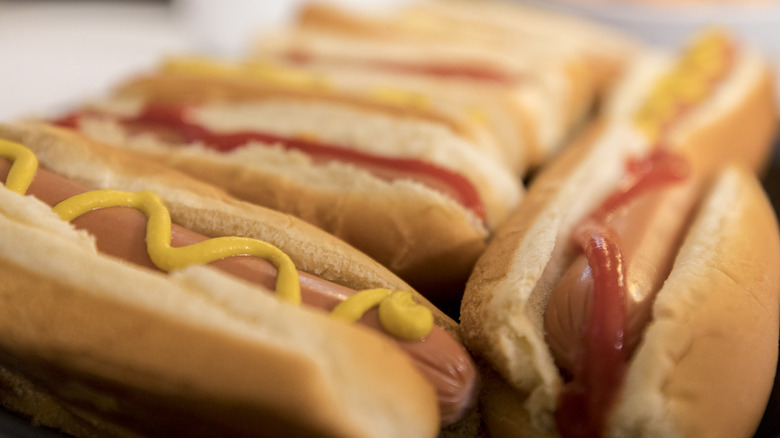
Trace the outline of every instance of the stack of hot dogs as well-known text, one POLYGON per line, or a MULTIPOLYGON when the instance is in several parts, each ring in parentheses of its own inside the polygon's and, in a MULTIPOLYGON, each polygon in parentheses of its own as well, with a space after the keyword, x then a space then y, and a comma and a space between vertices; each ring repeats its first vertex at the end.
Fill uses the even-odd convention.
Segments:
POLYGON ((756 429, 772 387, 780 327, 780 239, 774 212, 757 179, 769 157, 777 116, 767 61, 720 29, 705 30, 679 53, 658 52, 586 22, 510 4, 457 1, 424 1, 373 16, 311 4, 288 29, 258 38, 250 57, 238 61, 183 55, 163 60, 157 69, 129 79, 110 94, 50 119, 0 125, 0 201, 3 316, 0 320, 0 401, 5 407, 76 436, 467 436, 749 436, 756 429))

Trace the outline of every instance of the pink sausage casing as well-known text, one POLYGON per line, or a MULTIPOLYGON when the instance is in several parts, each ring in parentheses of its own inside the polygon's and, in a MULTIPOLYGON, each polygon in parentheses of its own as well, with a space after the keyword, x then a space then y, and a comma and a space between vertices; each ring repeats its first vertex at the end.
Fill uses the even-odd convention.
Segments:
MULTIPOLYGON (((677 249, 684 235, 688 221, 695 207, 700 190, 700 180, 692 176, 677 183, 652 190, 637 197, 615 211, 609 218, 608 223, 615 231, 625 264, 627 297, 626 304, 626 328, 625 339, 628 356, 640 341, 644 327, 650 319, 654 294, 659 290, 671 270, 677 249)), ((566 271, 551 294, 545 313, 545 330, 547 341, 559 366, 566 370, 572 370, 575 364, 581 332, 590 311, 593 283, 592 272, 585 255, 579 255, 566 271)))
MULTIPOLYGON (((472 360, 463 347, 438 326, 434 326, 432 332, 424 339, 418 342, 407 342, 396 340, 397 345, 409 354, 419 370, 435 388, 438 395, 442 426, 458 421, 475 402, 478 384, 476 370, 472 360)), ((99 251, 152 269, 157 269, 148 256, 145 243, 146 229, 146 217, 141 211, 127 207, 113 207, 89 212, 73 220, 74 226, 87 231, 94 236, 99 251)), ((339 303, 357 292, 356 291, 299 271, 302 303, 329 311, 339 303)), ((254 257, 233 257, 213 262, 213 266, 242 279, 259 284, 271 290, 275 289, 276 269, 269 261, 254 257)), ((52 206, 87 189, 59 175, 39 169, 27 193, 52 206)), ((209 239, 204 236, 173 224, 171 246, 179 247, 209 239)), ((376 309, 372 309, 361 318, 360 323, 383 333, 376 309)), ((0 159, 0 179, 4 182, 11 164, 7 159, 0 159)))

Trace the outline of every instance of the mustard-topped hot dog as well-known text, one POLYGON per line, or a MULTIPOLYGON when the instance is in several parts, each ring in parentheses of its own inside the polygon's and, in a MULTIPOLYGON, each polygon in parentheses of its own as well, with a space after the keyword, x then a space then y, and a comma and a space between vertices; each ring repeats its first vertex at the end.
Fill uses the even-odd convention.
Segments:
POLYGON ((722 127, 745 117, 744 111, 775 111, 760 105, 755 92, 765 86, 758 60, 745 61, 746 54, 717 32, 699 38, 655 86, 626 113, 610 112, 532 183, 526 200, 479 261, 467 287, 462 308, 462 321, 467 345, 491 364, 482 410, 491 433, 502 436, 749 436, 758 426, 770 391, 777 358, 778 306, 780 299, 780 276, 773 267, 780 258, 780 239, 775 215, 752 170, 759 169, 770 145, 756 140, 770 136, 771 129, 728 146, 730 138, 712 139, 707 131, 722 132, 722 127), (737 413, 723 400, 749 399, 737 413), (740 106, 723 108, 741 99, 740 106))
POLYGON ((157 71, 131 80, 116 89, 108 99, 91 103, 57 122, 77 129, 89 136, 118 147, 134 149, 224 189, 238 198, 297 216, 341 238, 389 268, 436 303, 457 303, 468 272, 492 231, 522 197, 522 183, 498 155, 487 152, 471 136, 427 110, 381 98, 372 93, 323 86, 315 74, 307 73, 308 81, 297 80, 302 73, 294 70, 263 74, 269 67, 181 59, 163 63, 157 71))
POLYGON ((400 84, 411 84, 415 89, 446 96, 464 96, 466 101, 481 109, 488 124, 505 146, 505 161, 513 168, 523 173, 544 163, 552 158, 601 94, 638 48, 628 36, 615 35, 590 23, 509 2, 482 4, 473 4, 469 1, 426 1, 382 10, 375 14, 364 11, 357 12, 331 5, 311 3, 301 7, 293 28, 261 34, 254 43, 253 57, 262 60, 281 60, 319 72, 339 72, 347 77, 381 76, 400 84))
MULTIPOLYGON (((10 158, 0 160, 0 177, 7 175, 6 187, 20 194, 30 194, 53 206, 54 211, 64 220, 72 220, 75 226, 92 234, 100 251, 140 265, 165 271, 181 269, 189 265, 208 263, 234 275, 277 291, 279 299, 295 305, 301 303, 333 311, 335 318, 356 320, 398 339, 397 345, 415 361, 418 370, 437 391, 442 424, 449 424, 461 417, 470 404, 476 383, 472 364, 463 349, 438 326, 432 326, 433 318, 430 309, 414 304, 411 293, 392 292, 386 289, 373 289, 358 293, 353 290, 298 271, 289 256, 274 246, 256 239, 223 237, 212 239, 171 223, 168 210, 157 196, 150 192, 131 193, 105 190, 86 192, 84 187, 61 176, 43 169, 34 169, 35 155, 20 144, 3 140, 0 144, 0 155, 10 158)), ((68 137, 53 131, 23 128, 6 130, 13 134, 19 134, 28 143, 37 134, 61 145, 37 147, 37 153, 50 163, 52 153, 67 153, 68 137)), ((99 148, 85 154, 88 162, 99 148)))

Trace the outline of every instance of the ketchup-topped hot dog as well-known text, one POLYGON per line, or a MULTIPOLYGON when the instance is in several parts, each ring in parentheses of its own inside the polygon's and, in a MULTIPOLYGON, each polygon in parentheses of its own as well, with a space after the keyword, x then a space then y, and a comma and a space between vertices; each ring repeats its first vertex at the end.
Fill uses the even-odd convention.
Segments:
MULTIPOLYGON (((649 118, 644 105, 630 117, 613 115, 596 125, 532 183, 526 200, 480 259, 467 287, 462 309, 462 322, 467 345, 491 363, 482 410, 491 433, 501 436, 749 436, 759 424, 770 390, 777 358, 778 304, 780 297, 780 276, 774 267, 780 258, 780 238, 774 213, 756 177, 746 168, 759 168, 768 145, 748 141, 723 154, 723 168, 713 156, 702 156, 701 132, 740 118, 742 110, 707 107, 711 96, 723 95, 722 87, 734 86, 727 73, 714 78, 683 68, 672 73, 701 79, 707 92, 692 100, 673 86, 664 93, 653 92, 649 102, 667 99, 666 109, 649 118), (734 399, 744 400, 738 412, 730 406, 734 399)), ((700 40, 683 58, 683 64, 722 42, 717 34, 700 40)), ((727 145, 712 143, 716 155, 727 145)))
MULTIPOLYGON (((579 225, 572 234, 574 244, 581 247, 590 244, 588 237, 591 230, 609 226, 620 252, 620 261, 626 287, 625 300, 623 347, 629 353, 639 342, 643 328, 649 320, 653 293, 659 289, 668 275, 675 254, 701 191, 702 180, 692 174, 687 161, 663 149, 641 160, 632 162, 625 184, 579 225)), ((561 367, 570 371, 576 362, 578 337, 577 333, 586 322, 581 319, 590 312, 595 278, 587 256, 583 253, 570 265, 552 292, 545 313, 545 331, 548 343, 561 367)))
POLYGON ((160 70, 122 85, 109 100, 89 105, 61 122, 111 145, 138 150, 191 175, 221 187, 238 198, 297 216, 343 239, 389 268, 437 303, 457 301, 462 286, 487 237, 517 203, 522 193, 521 183, 497 156, 485 153, 449 125, 419 115, 417 111, 384 103, 373 98, 316 87, 316 74, 308 83, 289 82, 285 73, 251 76, 238 67, 218 74, 203 61, 165 64, 160 70))
POLYGON ((484 118, 495 128, 511 132, 520 128, 521 138, 512 135, 506 161, 523 173, 548 161, 591 108, 594 101, 632 56, 633 42, 625 36, 613 35, 580 21, 513 4, 472 4, 468 2, 426 2, 385 10, 378 14, 357 13, 331 5, 311 4, 301 7, 294 28, 264 34, 254 42, 253 56, 261 60, 279 59, 317 71, 338 71, 353 75, 385 75, 396 83, 413 84, 422 90, 438 90, 439 94, 468 96, 471 103, 490 97, 481 108, 491 108, 512 117, 510 123, 503 123, 487 110, 484 118))
MULTIPOLYGON (((240 277, 277 290, 280 299, 294 303, 301 300, 306 304, 330 310, 336 307, 334 314, 345 315, 356 314, 350 307, 360 309, 356 315, 364 315, 360 321, 381 331, 388 330, 404 341, 397 344, 415 360, 418 369, 437 390, 443 425, 458 420, 468 406, 474 383, 474 375, 468 356, 448 335, 435 326, 432 331, 424 328, 415 335, 413 325, 388 319, 387 314, 393 312, 392 305, 380 305, 379 318, 371 306, 352 301, 364 295, 379 295, 378 300, 390 293, 377 290, 359 294, 351 299, 347 299, 355 291, 296 271, 283 253, 261 242, 245 239, 229 238, 211 239, 177 226, 169 227, 170 248, 156 242, 165 231, 155 231, 153 225, 166 210, 161 204, 156 204, 152 195, 117 192, 92 192, 80 194, 85 189, 60 176, 41 169, 22 172, 36 176, 27 189, 16 187, 24 175, 20 175, 19 164, 8 178, 9 189, 29 193, 52 205, 62 218, 75 217, 73 224, 94 234, 98 247, 101 251, 141 265, 166 270, 181 266, 181 258, 192 258, 202 264, 204 258, 212 258, 210 251, 225 251, 236 246, 248 245, 251 251, 258 244, 263 256, 268 257, 278 266, 278 270, 267 262, 257 258, 227 258, 214 262, 217 267, 240 277), (84 212, 102 205, 113 205, 115 195, 123 200, 137 200, 149 216, 146 243, 143 236, 147 221, 143 214, 133 208, 115 207, 84 212), (443 357, 459 358, 441 367, 443 357), (423 343, 417 340, 425 331, 423 343), (198 247, 211 246, 208 251, 198 247), (336 305, 346 299, 346 303, 336 305), (187 254, 173 255, 178 252, 187 254)), ((404 308, 411 304, 408 298, 391 296, 389 300, 396 300, 404 308)), ((5 174, 10 166, 8 161, 0 160, 0 173, 5 174)), ((18 150, 14 143, 4 142, 3 146, 18 150)), ((42 148, 43 155, 52 148, 42 148)))

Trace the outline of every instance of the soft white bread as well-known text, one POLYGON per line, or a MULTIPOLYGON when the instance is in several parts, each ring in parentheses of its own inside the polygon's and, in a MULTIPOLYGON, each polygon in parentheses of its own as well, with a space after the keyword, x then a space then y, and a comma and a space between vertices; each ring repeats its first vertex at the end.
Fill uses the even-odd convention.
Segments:
MULTIPOLYGON (((3 215, 2 271, 3 331, 2 349, 6 367, 30 379, 65 405, 74 404, 76 417, 80 409, 143 434, 189 433, 188 428, 210 428, 212 433, 249 436, 258 429, 269 435, 285 436, 295 430, 304 435, 395 436, 402 432, 434 437, 437 426, 435 402, 431 388, 416 372, 407 359, 382 340, 360 330, 328 319, 325 315, 279 304, 271 295, 203 269, 165 277, 99 255, 84 235, 54 230, 28 216, 32 211, 43 216, 46 208, 13 205, 21 198, 3 190, 13 200, 3 199, 3 209, 14 206, 24 210, 20 218, 13 213, 3 215), (392 425, 412 428, 387 433, 392 425)), ((58 220, 50 212, 49 222, 58 220)))
MULTIPOLYGON (((406 39, 375 37, 361 33, 344 33, 332 28, 313 24, 306 14, 299 27, 264 35, 256 41, 252 56, 256 59, 279 59, 291 61, 309 68, 339 70, 350 72, 384 73, 396 77, 403 83, 413 82, 433 94, 452 92, 464 95, 470 94, 478 103, 491 96, 490 105, 499 108, 514 119, 514 123, 522 128, 522 137, 510 141, 514 148, 507 151, 510 166, 520 172, 537 166, 558 148, 592 104, 595 90, 594 82, 584 61, 578 57, 534 49, 530 53, 517 49, 498 50, 441 39, 420 38, 406 39), (460 74, 432 75, 430 71, 466 71, 460 74), (486 80, 482 74, 499 78, 498 80, 486 80)), ((370 28, 385 28, 387 23, 369 24, 370 28)), ((364 20, 353 16, 352 20, 364 20)))
POLYGON ((716 182, 703 204, 677 257, 674 268, 654 304, 654 318, 628 372, 610 428, 612 436, 751 436, 759 423, 771 390, 777 360, 778 298, 780 291, 778 225, 771 206, 757 179, 750 171, 728 169, 716 182), (734 402, 740 407, 735 413, 734 402))
POLYGON ((444 32, 454 33, 459 42, 466 44, 478 44, 488 47, 511 49, 533 53, 552 51, 559 56, 576 56, 583 60, 595 81, 598 93, 605 92, 620 75, 627 63, 643 49, 640 43, 628 35, 587 20, 512 1, 434 0, 411 3, 402 12, 403 20, 410 26, 418 26, 424 29, 436 28, 443 39, 447 37, 444 32))
MULTIPOLYGON (((531 126, 532 114, 521 120, 518 106, 513 96, 502 87, 476 81, 464 85, 465 81, 373 69, 353 68, 325 63, 312 63, 297 66, 327 79, 336 87, 376 99, 384 100, 387 104, 403 107, 412 114, 417 106, 417 112, 437 113, 448 116, 451 124, 457 123, 457 131, 479 145, 483 153, 497 155, 504 164, 521 176, 533 161, 528 154, 536 138, 531 126)), ((540 84, 538 88, 530 89, 523 94, 529 103, 537 96, 537 100, 543 100, 546 84, 540 84)), ((540 107, 540 112, 552 106, 550 105, 540 107)), ((272 58, 269 62, 284 62, 272 58)))
MULTIPOLYGON (((220 97, 235 100, 250 100, 265 85, 271 85, 269 92, 275 88, 287 89, 288 94, 311 97, 316 96, 341 102, 350 102, 353 106, 380 109, 442 124, 457 135, 464 138, 483 153, 492 154, 504 161, 504 151, 510 147, 506 142, 513 141, 515 137, 503 132, 509 130, 507 117, 501 118, 486 103, 495 103, 495 97, 482 98, 455 88, 443 86, 439 82, 419 80, 400 81, 406 76, 378 73, 357 69, 346 69, 341 66, 317 69, 304 68, 277 60, 251 61, 237 61, 195 56, 168 57, 158 68, 157 73, 184 74, 183 81, 216 79, 225 81, 240 80, 232 89, 223 90, 220 97), (253 82, 258 85, 254 92, 241 88, 241 81, 253 82), (492 124, 496 119, 503 120, 501 124, 492 124)), ((195 93, 190 93, 190 99, 196 99, 195 93)), ((204 95, 206 91, 200 90, 200 96, 204 95)))
MULTIPOLYGON (((461 327, 466 345, 475 355, 482 358, 514 388, 528 398, 527 409, 537 431, 550 430, 553 426, 551 414, 554 409, 561 378, 544 339, 543 316, 548 294, 562 275, 567 261, 573 257, 574 249, 567 244, 571 230, 617 183, 623 173, 625 159, 646 147, 625 125, 601 123, 593 126, 537 177, 520 206, 508 221, 498 230, 491 243, 478 261, 467 285, 461 307, 461 327)), ((481 409, 487 422, 491 412, 497 412, 492 404, 490 409, 481 409)))
POLYGON ((323 94, 232 78, 209 78, 183 73, 163 73, 140 78, 121 86, 115 93, 115 102, 110 98, 102 102, 102 108, 109 112, 116 108, 121 115, 131 116, 146 103, 165 102, 202 102, 188 113, 189 120, 218 133, 257 131, 289 138, 305 138, 386 157, 418 159, 463 175, 474 185, 485 205, 488 227, 494 229, 515 206, 519 198, 520 184, 497 155, 488 154, 448 125, 404 111, 338 94, 323 94))
MULTIPOLYGON (((513 209, 522 195, 521 182, 497 159, 481 153, 443 125, 395 113, 368 109, 343 102, 254 93, 255 99, 246 101, 220 100, 211 101, 190 112, 194 121, 216 132, 258 131, 290 138, 302 137, 390 157, 418 159, 463 175, 473 184, 485 205, 487 224, 483 224, 476 215, 451 198, 422 184, 404 180, 386 182, 353 165, 337 163, 316 163, 302 153, 261 144, 252 145, 227 153, 219 153, 200 147, 180 147, 145 136, 128 137, 120 126, 100 118, 84 118, 81 128, 87 135, 113 145, 133 149, 225 189, 236 197, 299 217, 335 235, 361 250, 418 288, 439 297, 446 296, 464 282, 474 262, 483 249, 488 235, 513 209)), ((194 90, 229 90, 232 86, 200 78, 201 87, 187 80, 172 80, 164 75, 133 83, 110 104, 101 106, 106 111, 116 111, 117 103, 131 102, 117 111, 122 114, 133 114, 145 100, 179 101, 194 90)))
MULTIPOLYGON (((516 269, 505 268, 514 277, 506 285, 512 292, 493 292, 510 302, 496 302, 495 312, 505 314, 500 309, 534 307, 539 315, 545 304, 546 294, 531 291, 550 287, 560 277, 563 261, 571 256, 572 249, 555 243, 568 238, 574 225, 611 192, 623 175, 627 158, 647 154, 653 146, 652 141, 637 124, 636 116, 654 81, 669 69, 670 62, 650 53, 633 68, 618 87, 602 119, 592 125, 554 162, 544 170, 534 182, 512 220, 512 232, 500 231, 484 257, 499 250, 503 255, 492 257, 504 264, 517 263, 516 269), (517 244, 523 261, 509 262, 517 244), (514 235, 508 242, 501 242, 507 232, 514 235), (521 285, 520 292, 514 291, 514 284, 521 285)), ((685 156, 698 173, 711 176, 726 163, 736 163, 756 171, 763 167, 770 151, 770 139, 775 129, 776 109, 772 102, 771 85, 765 62, 745 50, 734 61, 734 71, 719 83, 713 93, 680 117, 667 133, 662 143, 672 150, 685 156)), ((545 344, 528 341, 532 349, 514 351, 508 358, 496 350, 518 336, 514 333, 516 322, 494 316, 480 315, 485 324, 471 318, 477 315, 467 309, 476 298, 467 293, 463 303, 464 323, 471 335, 484 341, 479 348, 505 377, 511 372, 514 377, 510 381, 516 386, 529 388, 543 381, 549 384, 556 378, 551 374, 537 375, 529 364, 550 359, 542 352, 545 344)), ((483 276, 478 265, 470 285, 483 276)), ((485 302, 477 302, 480 307, 486 306, 485 302)), ((492 279, 496 275, 483 275, 492 279)))
MULTIPOLYGON (((780 274, 775 267, 780 260, 780 239, 773 210, 753 173, 732 167, 720 175, 704 199, 674 263, 674 268, 653 304, 653 318, 638 349, 632 359, 614 411, 610 415, 605 436, 750 436, 758 425, 771 389, 777 360, 778 308, 780 301, 780 274)), ((557 436, 552 418, 562 381, 545 344, 541 320, 546 298, 557 279, 555 272, 563 260, 554 242, 564 213, 557 199, 546 204, 533 189, 526 202, 536 204, 535 215, 517 215, 504 226, 479 262, 464 298, 462 321, 466 341, 472 350, 486 357, 502 377, 487 371, 482 411, 486 423, 494 436, 557 436)))
POLYGON ((428 0, 410 3, 392 10, 382 10, 372 14, 364 13, 360 16, 318 3, 308 4, 301 12, 300 23, 310 27, 325 28, 335 32, 350 33, 387 39, 423 39, 455 42, 460 45, 480 47, 495 51, 513 51, 528 58, 546 57, 552 55, 560 57, 580 57, 596 73, 594 77, 599 88, 604 88, 619 75, 625 63, 640 50, 640 44, 627 35, 586 20, 528 5, 507 1, 443 0, 428 0))
MULTIPOLYGON (((319 311, 287 305, 275 299, 273 294, 208 268, 189 268, 167 276, 97 253, 93 239, 62 221, 42 202, 1 189, 0 266, 4 280, 0 289, 3 338, 0 342, 4 383, 18 389, 2 396, 4 403, 44 423, 78 435, 95 436, 136 433, 148 436, 188 435, 273 436, 435 436, 439 427, 437 401, 433 390, 406 356, 385 338, 358 327, 336 321, 319 311)), ((287 252, 301 268, 346 284, 351 282, 403 288, 405 284, 348 246, 295 219, 230 199, 220 191, 127 153, 93 143, 60 129, 29 125, 1 127, 0 137, 24 144, 34 150, 44 168, 70 177, 89 187, 155 191, 165 199, 175 222, 208 235, 249 235, 272 242, 287 252)))
MULTIPOLYGON (((730 162, 753 171, 763 168, 775 126, 776 108, 771 104, 771 85, 763 62, 735 62, 735 72, 720 83, 713 94, 682 116, 664 138, 663 144, 688 158, 689 163, 700 174, 719 177, 703 203, 675 263, 674 272, 658 295, 650 327, 632 361, 618 404, 607 427, 607 436, 748 436, 758 423, 769 391, 776 363, 777 343, 777 226, 770 205, 750 170, 720 172, 730 162), (735 400, 745 400, 743 412, 721 404, 731 391, 735 400), (694 331, 669 334, 666 323, 681 326, 691 322, 694 331), (747 353, 738 350, 753 342, 767 342, 747 353), (720 306, 733 309, 733 316, 708 309, 720 306), (695 304, 691 297, 706 290, 710 295, 695 304), (717 367, 739 370, 736 375, 717 367), (709 392, 710 386, 722 393, 709 392)), ((633 90, 637 95, 611 108, 535 180, 515 215, 500 229, 478 263, 465 291, 461 319, 467 345, 488 363, 483 406, 486 422, 501 436, 556 436, 553 417, 562 380, 543 336, 543 316, 549 295, 576 252, 569 243, 573 227, 613 190, 623 174, 628 157, 646 155, 652 146, 651 139, 636 125, 637 110, 652 80, 636 81, 646 69, 637 68, 616 91, 633 90)))
MULTIPOLYGON (((457 81, 420 75, 325 64, 300 65, 274 57, 265 57, 261 60, 231 61, 189 56, 168 57, 160 66, 160 72, 183 73, 193 76, 206 78, 239 79, 261 83, 273 83, 293 89, 310 93, 326 95, 331 99, 338 99, 358 105, 398 112, 407 116, 440 123, 468 141, 483 153, 494 155, 507 164, 520 162, 517 156, 525 141, 523 128, 507 110, 510 103, 504 88, 475 82, 469 87, 459 87, 457 81)), ((237 91, 229 97, 234 100, 251 98, 251 93, 237 91)))
MULTIPOLYGON (((731 69, 702 104, 692 107, 680 119, 669 134, 668 142, 672 144, 686 144, 682 151, 690 157, 696 157, 692 161, 702 167, 714 168, 725 162, 736 160, 757 171, 762 171, 771 153, 771 144, 778 127, 778 108, 775 97, 774 73, 766 57, 748 47, 738 47, 732 61, 731 69)), ((623 120, 628 123, 634 123, 639 108, 651 92, 655 84, 671 70, 678 59, 665 53, 647 51, 635 60, 615 87, 604 105, 605 117, 623 120)))
MULTIPOLYGON (((152 164, 144 157, 132 151, 123 150, 87 139, 68 130, 35 123, 0 124, 0 138, 22 143, 35 152, 42 167, 69 178, 91 189, 107 188, 130 191, 151 190, 163 198, 174 222, 206 236, 231 235, 250 237, 270 242, 289 255, 298 269, 336 283, 356 289, 383 287, 398 290, 411 290, 409 285, 370 258, 343 242, 302 221, 288 215, 237 200, 211 185, 203 183, 161 164, 152 164)), ((455 327, 454 321, 437 310, 417 293, 415 299, 430 306, 442 327, 455 327)))

